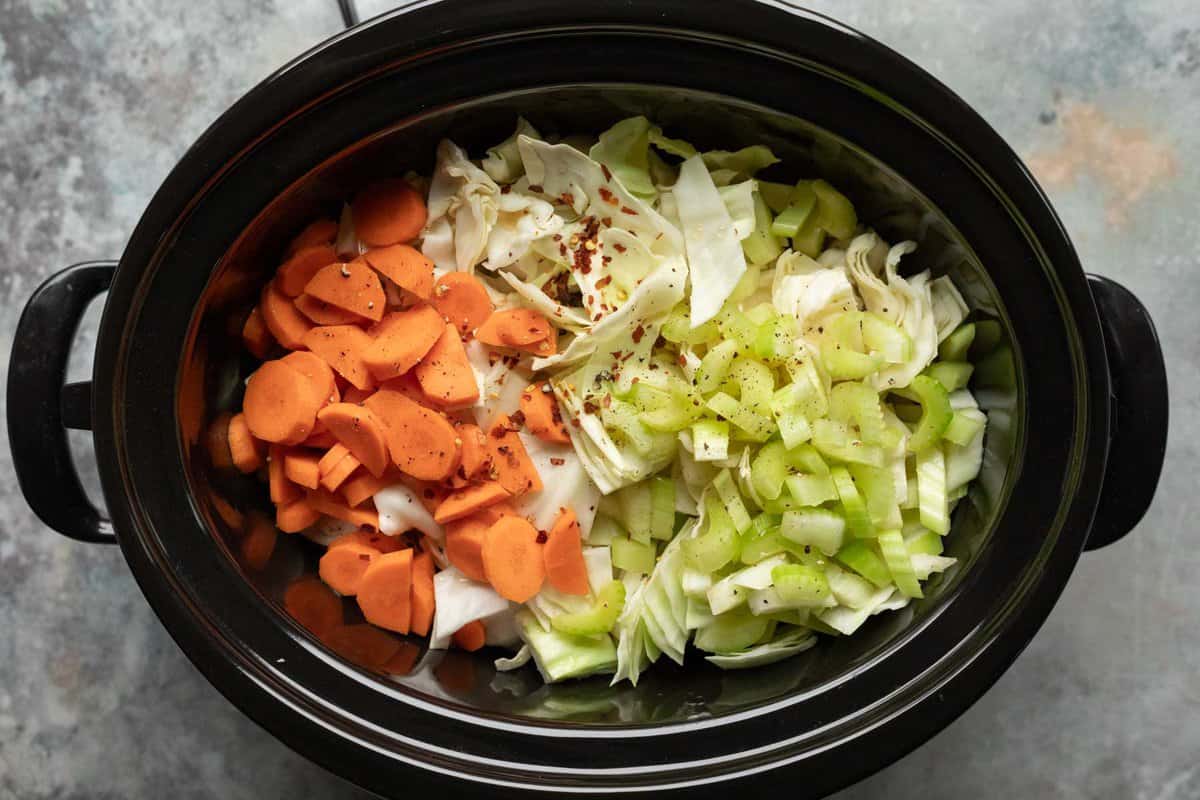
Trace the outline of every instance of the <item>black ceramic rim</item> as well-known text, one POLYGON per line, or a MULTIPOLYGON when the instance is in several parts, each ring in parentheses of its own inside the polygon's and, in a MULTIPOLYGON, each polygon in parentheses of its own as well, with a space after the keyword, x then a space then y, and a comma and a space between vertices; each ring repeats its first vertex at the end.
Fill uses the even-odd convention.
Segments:
MULTIPOLYGON (((1004 142, 958 98, 909 62, 859 34, 806 11, 729 2, 699 5, 679 0, 643 4, 504 1, 485 4, 412 4, 352 32, 336 37, 284 68, 227 112, 194 146, 167 179, 134 233, 109 295, 95 363, 95 437, 104 486, 126 558, 150 602, 187 654, 224 694, 281 739, 336 772, 380 791, 409 787, 437 772, 497 785, 598 793, 653 787, 658 791, 743 776, 803 760, 806 787, 818 794, 848 783, 904 754, 947 724, 985 691, 1033 636, 1061 591, 1086 539, 1102 479, 1107 436, 1107 374, 1096 312, 1071 244, 1042 194, 1004 142), (170 275, 172 307, 158 300, 169 266, 164 253, 204 247, 187 223, 206 198, 236 186, 238 164, 262 163, 272 135, 325 96, 395 66, 402 56, 451 63, 457 52, 483 53, 498 40, 559 36, 565 31, 689 42, 689 48, 777 60, 873 87, 875 100, 904 126, 950 153, 1024 233, 1046 276, 1040 299, 1058 306, 1067 374, 1045 377, 1047 392, 1070 411, 1047 412, 1045 425, 1056 425, 1060 444, 1038 443, 1063 464, 1063 482, 1017 519, 1047 534, 1035 557, 1010 572, 1022 578, 994 617, 978 618, 951 606, 888 656, 888 670, 864 670, 845 681, 847 690, 860 685, 887 699, 853 719, 828 718, 794 731, 784 703, 751 713, 665 727, 576 728, 478 718, 395 693, 395 715, 410 724, 411 737, 399 738, 371 720, 372 709, 303 690, 338 670, 329 655, 285 630, 265 609, 246 608, 247 621, 234 624, 214 610, 254 595, 228 579, 220 587, 231 595, 198 603, 186 584, 239 576, 207 552, 208 536, 197 541, 193 559, 172 559, 165 549, 164 506, 174 504, 172 522, 189 530, 201 530, 180 476, 174 426, 144 426, 145 418, 174 419, 174 384, 162 378, 177 369, 182 348, 149 347, 148 334, 198 297, 208 273, 170 275), (427 771, 394 769, 401 762, 427 771), (280 653, 286 668, 267 660, 280 653)), ((461 97, 523 88, 484 76, 461 97)), ((616 67, 578 80, 635 81, 637 70, 616 67)), ((696 86, 740 97, 733 86, 696 86)))

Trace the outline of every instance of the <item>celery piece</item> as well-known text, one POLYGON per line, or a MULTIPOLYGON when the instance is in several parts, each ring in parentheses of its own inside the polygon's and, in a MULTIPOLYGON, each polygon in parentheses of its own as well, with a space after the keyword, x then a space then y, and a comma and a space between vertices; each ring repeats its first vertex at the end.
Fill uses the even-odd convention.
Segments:
POLYGON ((836 555, 835 559, 840 563, 869 581, 877 587, 884 588, 892 583, 891 575, 886 565, 869 542, 862 540, 848 542, 836 555))
POLYGON ((861 380, 878 370, 885 360, 884 356, 874 352, 867 352, 863 337, 862 325, 866 312, 850 311, 835 315, 824 327, 820 340, 820 351, 823 364, 833 380, 861 380))
POLYGON ((755 338, 753 350, 756 356, 772 364, 780 364, 790 357, 794 351, 796 321, 792 316, 776 314, 760 325, 755 338))
POLYGON ((702 409, 698 401, 689 395, 673 393, 667 405, 651 411, 644 411, 638 415, 639 421, 646 427, 653 431, 668 432, 677 432, 686 428, 698 419, 702 413, 702 409))
POLYGON ((828 419, 819 419, 812 423, 812 443, 820 453, 834 460, 849 463, 860 463, 881 467, 884 462, 884 453, 881 447, 868 444, 856 438, 847 424, 828 419))
POLYGON ((554 630, 545 630, 534 615, 525 609, 517 613, 517 621, 522 631, 522 638, 529 644, 536 666, 546 682, 553 682, 582 677, 600 672, 612 672, 617 664, 617 650, 610 636, 586 637, 573 636, 554 630))
POLYGON ((847 469, 843 467, 834 467, 831 471, 831 476, 836 489, 846 522, 847 528, 852 535, 859 538, 868 538, 874 536, 876 532, 866 505, 853 480, 847 469))
POLYGON ((749 528, 742 534, 744 539, 748 537, 759 535, 779 526, 781 522, 781 516, 778 514, 763 512, 754 517, 749 528))
POLYGON ((745 602, 750 590, 745 587, 736 584, 726 578, 713 584, 706 594, 706 599, 709 605, 709 612, 715 616, 728 612, 745 602))
POLYGON ((653 544, 639 542, 625 537, 616 537, 611 541, 610 546, 613 566, 628 572, 635 573, 648 574, 653 571, 656 559, 656 551, 653 544))
POLYGON ((676 344, 695 345, 704 343, 718 338, 720 334, 715 321, 709 320, 696 328, 692 327, 689 313, 680 307, 673 310, 661 328, 661 333, 667 341, 676 344))
POLYGON ((758 180, 758 192, 772 212, 778 214, 788 207, 791 201, 791 196, 795 187, 781 183, 758 180))
POLYGON ((650 534, 653 539, 668 540, 672 538, 674 533, 675 513, 675 487, 674 482, 670 477, 656 476, 645 482, 649 484, 650 506, 650 534))
POLYGON ((620 581, 614 580, 597 590, 595 603, 588 610, 561 614, 551 618, 551 627, 566 634, 581 636, 593 636, 611 631, 623 608, 626 596, 625 585, 620 581))
POLYGON ((665 389, 650 385, 648 381, 640 381, 632 386, 626 397, 640 412, 646 412, 658 410, 670 405, 672 401, 671 393, 665 389))
POLYGON ((923 594, 902 536, 899 530, 890 530, 879 533, 878 541, 884 561, 897 587, 904 596, 912 598, 922 598, 923 594))
POLYGON ((751 482, 756 492, 764 499, 777 499, 784 489, 784 481, 788 475, 787 448, 783 442, 773 441, 763 446, 755 456, 751 464, 751 482))
POLYGON ((789 449, 788 458, 789 463, 794 469, 815 475, 829 475, 830 469, 818 451, 811 444, 803 444, 789 449))
POLYGON ((948 393, 942 384, 934 378, 926 375, 918 375, 913 380, 909 387, 919 400, 922 410, 921 418, 907 445, 909 452, 920 453, 934 447, 942 436, 952 420, 953 414, 950 406, 948 393))
POLYGON ((825 601, 831 594, 829 583, 823 570, 803 564, 784 564, 773 568, 771 572, 772 583, 782 601, 793 607, 820 607, 825 605, 825 601))
POLYGON ((938 355, 941 360, 948 361, 967 361, 968 353, 976 337, 976 327, 974 323, 965 323, 956 328, 947 338, 940 343, 938 350, 938 355))
POLYGON ((769 557, 790 550, 789 544, 782 537, 777 526, 761 532, 747 531, 748 536, 743 537, 740 547, 739 560, 745 564, 756 564, 769 557))
POLYGON ((798 506, 817 506, 828 501, 837 499, 837 491, 832 479, 829 475, 804 474, 794 474, 784 480, 790 496, 798 506))
POLYGON ((726 301, 726 306, 732 308, 758 291, 761 275, 761 267, 750 263, 742 274, 726 301))
POLYGON ((825 567, 825 575, 832 593, 838 604, 853 609, 860 609, 867 605, 877 590, 873 584, 858 575, 843 570, 831 564, 825 567))
POLYGON ((999 322, 995 320, 979 320, 974 323, 976 328, 974 339, 969 349, 969 355, 972 360, 977 360, 986 355, 990 354, 999 344, 1003 337, 1003 330, 999 322))
POLYGON ((820 226, 817 214, 810 214, 796 234, 791 238, 793 250, 801 253, 811 258, 815 258, 819 256, 823 248, 825 236, 825 232, 820 226))
POLYGON ((746 508, 736 485, 728 469, 724 469, 712 481, 711 487, 716 492, 724 506, 736 530, 740 534, 750 527, 752 520, 746 508))
POLYGON ((750 265, 761 265, 773 262, 783 251, 783 245, 774 230, 771 210, 759 191, 753 194, 755 215, 755 229, 741 243, 744 254, 750 265))
POLYGON ((887 362, 896 364, 905 362, 911 357, 913 345, 910 337, 901 327, 878 315, 870 312, 863 312, 861 319, 862 338, 865 351, 877 355, 887 362))
POLYGON ((703 419, 692 423, 691 430, 694 451, 693 456, 697 462, 720 461, 728 458, 729 430, 729 422, 703 419))
POLYGON ((862 439, 869 444, 882 444, 886 429, 878 393, 872 388, 862 383, 848 381, 834 385, 830 395, 830 417, 839 422, 856 424, 862 439))
POLYGON ((853 479, 856 486, 864 497, 872 523, 877 527, 898 527, 901 523, 900 511, 896 494, 896 484, 890 468, 878 468, 860 464, 849 464, 847 468, 853 479))
POLYGON ((976 385, 980 387, 1013 390, 1016 386, 1016 379, 1015 366, 1011 349, 1007 346, 1001 346, 976 363, 975 374, 976 385))
POLYGON ((931 531, 923 529, 921 531, 905 538, 905 545, 910 555, 924 554, 929 555, 941 555, 944 549, 942 537, 931 531))
POLYGON ((771 226, 772 233, 777 236, 790 238, 795 237, 808 219, 813 216, 817 205, 817 196, 810 182, 802 181, 796 185, 791 194, 787 208, 780 212, 771 226))
POLYGON ((932 364, 926 369, 924 373, 935 379, 944 386, 947 392, 953 392, 966 387, 974 370, 973 365, 963 362, 940 361, 932 364))
POLYGON ((986 416, 980 411, 976 409, 963 409, 954 412, 950 423, 943 434, 943 438, 959 446, 964 447, 968 446, 986 423, 986 416))
POLYGON ((836 239, 846 239, 854 235, 858 222, 855 210, 849 199, 823 180, 813 180, 811 186, 816 195, 817 218, 819 226, 836 239))
POLYGON ((768 366, 756 360, 739 358, 734 361, 728 373, 729 380, 737 383, 742 406, 755 414, 768 415, 775 389, 773 373, 768 366))
POLYGON ((709 492, 704 499, 706 516, 705 529, 697 535, 685 539, 681 545, 687 565, 696 570, 712 574, 737 557, 740 551, 740 540, 732 520, 720 499, 714 492, 709 492))
POLYGON ((760 327, 770 320, 779 316, 771 302, 765 301, 759 303, 751 308, 745 310, 745 315, 756 327, 760 327))
POLYGON ((695 646, 704 651, 718 653, 731 653, 747 648, 759 640, 766 631, 769 620, 741 611, 725 614, 715 617, 712 622, 698 630, 694 639, 695 646))
POLYGON ((811 426, 807 419, 799 409, 794 408, 790 409, 774 409, 774 415, 776 424, 783 442, 788 447, 795 447, 809 440, 812 434, 811 426))
POLYGON ((785 366, 793 382, 783 389, 790 389, 794 395, 793 402, 809 420, 820 418, 828 413, 828 386, 818 371, 813 358, 799 355, 787 360, 785 366))
POLYGON ((598 513, 594 520, 587 538, 587 544, 600 546, 610 544, 613 539, 619 537, 628 537, 627 533, 617 521, 605 513, 598 513))
POLYGON ((811 509, 799 511, 790 511, 783 514, 779 533, 785 538, 800 545, 811 546, 830 556, 834 555, 842 546, 846 527, 846 520, 837 513, 823 509, 811 509))
POLYGON ((917 454, 917 473, 918 503, 921 523, 930 530, 940 535, 945 535, 949 530, 948 502, 946 484, 946 470, 944 453, 940 447, 931 447, 917 454))
POLYGON ((720 416, 732 423, 751 440, 764 441, 773 433, 774 427, 771 418, 753 411, 724 392, 715 392, 706 403, 707 407, 720 416))
POLYGON ((643 543, 649 543, 651 538, 651 505, 650 486, 645 480, 622 488, 615 492, 620 513, 618 518, 633 540, 643 543))
POLYGON ((753 346, 757 333, 757 326, 744 312, 728 307, 720 312, 716 318, 721 335, 728 341, 734 341, 739 349, 750 350, 753 346))
POLYGON ((717 390, 719 386, 723 383, 737 353, 739 345, 736 341, 728 339, 715 345, 707 352, 695 374, 694 385, 699 392, 706 395, 717 390))

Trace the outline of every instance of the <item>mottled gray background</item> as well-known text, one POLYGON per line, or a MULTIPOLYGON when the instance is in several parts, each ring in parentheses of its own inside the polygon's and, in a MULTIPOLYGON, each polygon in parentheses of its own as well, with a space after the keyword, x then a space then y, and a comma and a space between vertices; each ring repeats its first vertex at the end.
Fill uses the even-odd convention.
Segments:
MULTIPOLYGON (((1065 594, 1035 642, 986 697, 941 735, 890 769, 845 792, 840 798, 1124 798, 1178 800, 1200 797, 1200 652, 1197 536, 1200 507, 1197 345, 1200 341, 1200 225, 1196 225, 1200 152, 1200 7, 1195 0, 903 0, 821 2, 814 4, 904 52, 962 94, 1030 161, 1065 219, 1088 269, 1119 279, 1146 301, 1159 325, 1170 370, 1173 424, 1167 463, 1157 501, 1133 536, 1082 560, 1065 594)), ((74 261, 118 255, 139 214, 178 156, 226 106, 283 62, 340 29, 335 0, 122 0, 0 0, 0 358, 6 366, 14 324, 27 295, 44 276, 74 261)), ((72 543, 51 533, 29 514, 11 478, 0 483, 0 797, 355 798, 364 795, 303 760, 249 722, 204 681, 160 627, 115 550, 72 543)), ((384 10, 388 3, 363 1, 364 17, 384 10)), ((11 475, 11 455, 2 447, 0 475, 11 475)))

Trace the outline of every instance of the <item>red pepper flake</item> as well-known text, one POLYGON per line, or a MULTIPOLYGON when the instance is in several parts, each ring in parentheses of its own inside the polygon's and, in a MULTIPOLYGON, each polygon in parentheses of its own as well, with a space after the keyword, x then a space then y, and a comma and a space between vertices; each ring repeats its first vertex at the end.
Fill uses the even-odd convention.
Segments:
POLYGON ((557 233, 552 236, 552 240, 555 242, 558 242, 562 240, 562 235, 557 233))
POLYGON ((569 206, 574 206, 575 202, 575 199, 572 193, 568 192, 563 192, 559 197, 563 204, 569 206))
POLYGON ((536 538, 536 542, 540 544, 544 544, 548 539, 548 534, 546 531, 538 530, 536 538))
POLYGON ((640 342, 644 335, 645 331, 643 326, 640 324, 635 327, 632 333, 632 338, 635 344, 640 342))
POLYGON ((604 315, 600 314, 596 314, 591 321, 595 322, 599 321, 602 317, 604 315))
POLYGON ((584 412, 588 414, 594 414, 598 411, 598 407, 591 401, 589 400, 584 402, 583 407, 584 412))
POLYGON ((687 365, 687 361, 686 357, 682 354, 680 354, 677 359, 677 363, 682 367, 687 365))
POLYGON ((602 289, 611 283, 613 279, 611 275, 606 275, 606 276, 598 280, 595 285, 597 289, 602 289))
POLYGON ((564 458, 556 457, 551 457, 549 460, 552 465, 557 466, 563 466, 566 462, 564 458))
POLYGON ((500 187, 500 193, 505 195, 511 192, 511 185, 507 184, 500 187))
POLYGON ((598 193, 603 201, 607 204, 615 207, 620 205, 619 201, 611 191, 604 187, 599 187, 598 193))
POLYGON ((510 427, 510 430, 517 430, 525 424, 525 414, 520 410, 515 410, 510 416, 511 425, 517 426, 514 428, 510 427))
POLYGON ((627 251, 627 248, 619 242, 617 242, 612 245, 616 251, 620 253, 623 253, 627 251))
POLYGON ((531 184, 528 188, 530 192, 539 193, 539 194, 544 193, 544 189, 541 185, 537 185, 531 184))
POLYGON ((637 216, 638 212, 626 206, 622 206, 620 209, 621 213, 629 215, 637 216))
POLYGON ((601 219, 601 223, 606 227, 612 227, 612 218, 607 216, 602 218, 601 219))
MULTIPOLYGON (((630 351, 625 353, 620 360, 623 362, 626 361, 634 355, 634 351, 630 351)), ((643 358, 639 360, 644 360, 643 358)))
POLYGON ((576 428, 580 428, 581 424, 578 418, 573 418, 571 421, 572 426, 576 428))
POLYGON ((612 260, 611 256, 604 255, 606 256, 602 256, 602 264, 605 265, 609 264, 612 260))
POLYGON ((608 167, 605 164, 601 163, 601 168, 606 182, 610 182, 612 179, 612 174, 608 167))

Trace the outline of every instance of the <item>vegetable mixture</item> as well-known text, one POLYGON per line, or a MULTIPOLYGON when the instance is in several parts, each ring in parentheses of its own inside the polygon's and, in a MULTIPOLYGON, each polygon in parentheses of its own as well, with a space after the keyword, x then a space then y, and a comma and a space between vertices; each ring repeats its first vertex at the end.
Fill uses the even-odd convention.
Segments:
POLYGON ((262 362, 246 382, 242 412, 219 421, 233 467, 264 477, 275 509, 275 525, 255 525, 241 544, 247 565, 265 567, 278 532, 303 535, 323 546, 318 576, 289 591, 289 606, 328 628, 342 619, 326 588, 355 600, 368 624, 426 638, 430 648, 506 648, 496 667, 513 670, 532 660, 547 683, 601 673, 632 682, 660 657, 683 663, 689 643, 718 668, 745 668, 777 661, 812 647, 820 635, 852 635, 870 617, 922 597, 924 581, 956 563, 942 553, 952 511, 979 472, 987 420, 967 387, 976 357, 995 346, 996 322, 965 322, 969 308, 949 278, 899 272, 914 243, 889 244, 860 222, 848 197, 820 178, 787 185, 755 178, 779 159, 765 146, 704 153, 638 116, 618 123, 593 140, 544 138, 523 118, 512 136, 475 161, 451 141, 440 142, 434 175, 381 181, 361 191, 335 220, 317 220, 297 236, 243 328, 244 346, 262 362))

